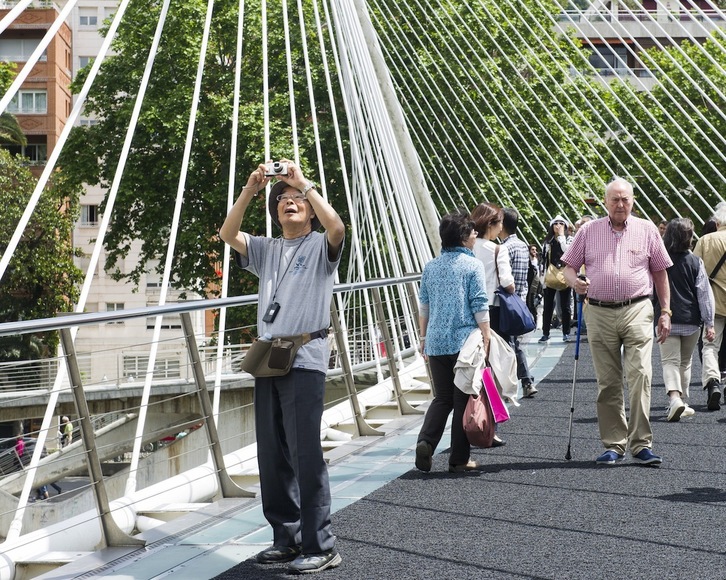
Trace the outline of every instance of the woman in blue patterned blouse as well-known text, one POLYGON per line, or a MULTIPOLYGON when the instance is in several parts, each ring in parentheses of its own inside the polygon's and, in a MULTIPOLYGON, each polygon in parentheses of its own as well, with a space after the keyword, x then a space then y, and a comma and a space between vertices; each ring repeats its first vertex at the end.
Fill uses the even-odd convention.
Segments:
POLYGON ((469 396, 454 385, 454 368, 459 352, 472 331, 480 328, 487 351, 490 336, 488 302, 484 267, 471 250, 478 235, 469 214, 463 210, 442 217, 439 229, 442 245, 441 255, 427 264, 423 272, 419 297, 420 311, 421 346, 423 355, 429 361, 435 396, 426 414, 418 439, 415 464, 420 471, 431 471, 433 453, 442 438, 449 414, 453 411, 449 472, 461 472, 477 468, 477 464, 470 460, 470 446, 463 428, 463 414, 469 396))

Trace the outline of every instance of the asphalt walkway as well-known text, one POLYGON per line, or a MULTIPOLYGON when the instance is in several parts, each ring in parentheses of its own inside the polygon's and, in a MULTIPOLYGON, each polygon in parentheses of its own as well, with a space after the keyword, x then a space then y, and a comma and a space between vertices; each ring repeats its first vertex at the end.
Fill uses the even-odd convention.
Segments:
MULTIPOLYGON (((578 364, 571 461, 565 460, 573 379, 574 344, 556 345, 554 337, 552 346, 543 351, 531 343, 532 352, 557 353, 556 361, 545 378, 538 383, 539 393, 534 399, 525 399, 499 431, 507 446, 473 452, 471 457, 483 464, 482 470, 459 475, 447 473, 447 454, 438 448, 431 473, 418 472, 413 466, 413 451, 420 420, 412 422, 396 437, 385 439, 362 450, 357 461, 386 457, 386 463, 402 470, 401 475, 335 511, 332 522, 343 561, 340 567, 320 574, 327 580, 343 579, 576 578, 726 579, 726 464, 723 451, 726 444, 726 410, 707 412, 703 392, 697 386, 692 389, 691 405, 697 413, 676 423, 666 423, 664 390, 657 349, 654 353, 653 406, 654 451, 665 459, 661 468, 643 467, 627 460, 614 467, 595 466, 594 458, 602 452, 595 415, 595 381, 587 341, 583 340, 578 364), (392 456, 389 447, 397 439, 402 452, 392 456)), ((285 578, 285 566, 262 566, 246 560, 215 577, 219 580, 285 578)), ((696 358, 693 371, 693 385, 700 383, 700 366, 696 358)), ((335 487, 338 475, 331 475, 331 485, 335 487)))

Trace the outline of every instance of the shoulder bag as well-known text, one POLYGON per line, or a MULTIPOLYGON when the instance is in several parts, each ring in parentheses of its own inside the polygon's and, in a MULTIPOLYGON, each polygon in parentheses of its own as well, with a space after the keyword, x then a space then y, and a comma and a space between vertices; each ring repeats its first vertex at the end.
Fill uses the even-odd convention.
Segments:
POLYGON ((289 373, 298 350, 313 339, 327 337, 327 329, 322 329, 311 333, 304 333, 299 335, 279 337, 271 340, 260 338, 255 339, 241 363, 241 369, 256 378, 279 376, 283 376, 289 373))
MULTIPOLYGON (((510 336, 518 336, 533 331, 536 327, 535 321, 525 302, 515 293, 510 293, 500 286, 495 292, 499 298, 499 329, 501 333, 510 336)), ((495 248, 495 265, 497 272, 497 279, 499 282, 499 277, 497 261, 499 246, 495 248)))
POLYGON ((715 278, 718 272, 726 260, 726 253, 724 253, 721 258, 712 271, 709 276, 709 280, 714 283, 714 278, 715 278))
POLYGON ((564 275, 564 268, 558 268, 550 262, 545 273, 544 282, 545 287, 557 290, 563 290, 567 288, 567 284, 564 275))

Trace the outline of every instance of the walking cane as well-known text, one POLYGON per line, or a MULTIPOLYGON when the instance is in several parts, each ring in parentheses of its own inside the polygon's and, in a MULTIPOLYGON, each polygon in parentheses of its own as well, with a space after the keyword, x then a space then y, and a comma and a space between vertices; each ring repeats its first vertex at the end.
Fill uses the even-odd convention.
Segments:
MULTIPOLYGON (((580 343, 582 323, 582 314, 584 298, 586 296, 578 294, 577 297, 577 309, 578 313, 577 318, 577 326, 575 350, 573 380, 572 385, 571 406, 570 410, 569 429, 567 452, 566 451, 565 459, 569 461, 572 458, 571 453, 571 448, 572 434, 574 410, 575 392, 580 343)), ((583 275, 578 277, 584 279, 583 275)))

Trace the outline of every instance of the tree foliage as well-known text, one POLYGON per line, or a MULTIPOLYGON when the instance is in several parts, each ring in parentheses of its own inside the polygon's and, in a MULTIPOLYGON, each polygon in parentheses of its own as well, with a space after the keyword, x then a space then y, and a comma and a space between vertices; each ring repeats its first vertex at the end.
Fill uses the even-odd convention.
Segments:
MULTIPOLYGON (((0 321, 7 322, 39 318, 49 318, 71 309, 78 296, 78 286, 81 280, 81 273, 73 264, 72 229, 75 216, 69 211, 69 202, 51 187, 44 191, 6 270, 2 282, 3 291, 0 295, 0 321)), ((0 253, 5 251, 37 182, 20 157, 13 157, 5 150, 0 149, 0 205, 3 209, 3 218, 0 222, 0 253)), ((54 355, 58 335, 51 333, 44 339, 47 350, 38 348, 36 338, 31 335, 6 339, 0 345, 0 357, 34 358, 43 351, 54 355)))
MULTIPOLYGON (((51 186, 43 193, 10 261, 1 283, 0 302, 0 322, 13 322, 26 319, 49 318, 70 310, 78 295, 80 272, 73 264, 72 230, 75 215, 69 210, 70 202, 58 189, 51 186)), ((0 205, 3 209, 0 224, 0 254, 4 254, 16 227, 37 184, 36 178, 31 174, 22 157, 15 157, 0 147, 0 205)), ((43 335, 27 334, 0 338, 0 361, 35 359, 54 355, 58 342, 57 332, 43 335)), ((14 117, 3 115, 0 119, 0 140, 7 142, 15 135, 15 143, 25 143, 24 135, 16 135, 19 128, 14 117)), ((15 68, 12 64, 0 63, 0 93, 5 93, 14 78, 15 68)))

